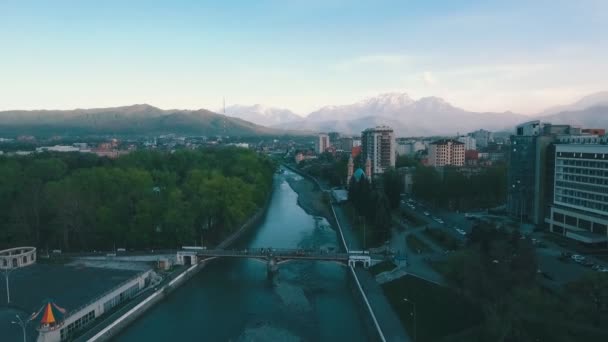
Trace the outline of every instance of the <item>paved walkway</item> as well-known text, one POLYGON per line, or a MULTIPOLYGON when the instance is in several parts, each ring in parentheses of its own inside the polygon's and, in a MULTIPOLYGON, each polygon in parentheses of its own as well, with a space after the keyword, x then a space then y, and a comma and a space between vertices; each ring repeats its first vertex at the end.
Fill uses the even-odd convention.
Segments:
MULTIPOLYGON (((367 269, 355 268, 355 272, 360 283, 367 297, 371 307, 385 336, 386 340, 391 342, 404 341, 410 341, 409 337, 396 314, 384 294, 381 287, 367 269)), ((356 238, 351 225, 343 209, 340 205, 333 205, 334 209, 345 239, 349 249, 361 249, 361 244, 356 238)))

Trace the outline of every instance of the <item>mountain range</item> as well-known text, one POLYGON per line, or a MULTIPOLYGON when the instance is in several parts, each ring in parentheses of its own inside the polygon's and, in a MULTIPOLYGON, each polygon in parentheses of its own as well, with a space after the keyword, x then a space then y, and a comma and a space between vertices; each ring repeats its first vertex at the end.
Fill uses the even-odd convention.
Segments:
POLYGON ((232 105, 225 108, 225 114, 232 117, 235 117, 264 126, 270 126, 279 125, 286 122, 302 120, 302 117, 287 109, 277 108, 264 106, 259 104, 249 106, 241 105, 232 105))
POLYGON ((241 119, 221 115, 204 109, 196 110, 164 110, 145 104, 140 104, 131 106, 107 108, 64 110, 40 110, 26 111, 20 110, 0 112, 0 134, 12 136, 25 134, 38 135, 80 135, 97 134, 101 135, 110 134, 129 134, 140 135, 173 133, 191 135, 218 135, 241 136, 296 134, 300 132, 287 132, 281 129, 264 127, 241 119))
POLYGON ((195 110, 164 110, 145 104, 108 108, 64 110, 37 110, 29 111, 17 110, 0 112, 0 134, 12 136, 24 134, 41 135, 132 134, 139 135, 175 133, 189 135, 219 135, 242 136, 269 135, 298 135, 332 131, 356 135, 366 128, 384 125, 392 127, 398 136, 417 136, 450 135, 469 132, 481 128, 493 131, 512 131, 517 124, 536 119, 557 124, 570 124, 592 128, 608 128, 608 91, 587 96, 574 103, 550 108, 536 115, 524 115, 511 112, 495 113, 490 112, 484 113, 468 111, 454 106, 439 97, 425 97, 415 100, 404 93, 388 93, 368 98, 352 104, 322 107, 303 118, 289 110, 258 105, 249 106, 235 105, 226 108, 226 116, 203 109, 195 110))
MULTIPOLYGON (((536 115, 526 115, 509 112, 498 113, 488 112, 472 112, 454 106, 439 97, 424 97, 417 100, 412 99, 405 93, 386 93, 351 104, 323 107, 301 118, 287 110, 281 109, 276 111, 285 111, 292 114, 281 118, 274 116, 272 127, 293 130, 305 130, 313 132, 324 131, 334 131, 350 134, 358 134, 366 128, 382 125, 391 126, 399 136, 452 135, 469 132, 481 128, 493 131, 510 131, 518 124, 529 120, 540 119, 547 122, 572 124, 589 127, 608 127, 608 91, 587 96, 572 104, 551 108, 536 115)), ((234 106, 230 114, 249 119, 256 123, 268 125, 269 121, 260 121, 253 115, 245 116, 239 113, 239 106, 234 106)), ((270 107, 257 106, 243 107, 251 111, 252 108, 263 108, 266 113, 274 113, 270 107)))

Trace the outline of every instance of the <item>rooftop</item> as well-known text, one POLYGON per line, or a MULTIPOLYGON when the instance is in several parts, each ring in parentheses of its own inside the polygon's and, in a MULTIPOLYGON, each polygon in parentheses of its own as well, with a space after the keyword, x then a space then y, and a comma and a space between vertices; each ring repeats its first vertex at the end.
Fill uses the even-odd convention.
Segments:
MULTIPOLYGON (((11 341, 21 340, 22 336, 21 328, 16 325, 10 323, 18 312, 23 317, 27 312, 27 316, 40 309, 45 300, 49 299, 66 309, 68 313, 88 303, 99 296, 138 274, 138 271, 76 266, 41 264, 34 264, 11 272, 9 277, 10 281, 10 289, 11 307, 6 307, 6 284, 3 279, 0 283, 0 330, 2 334, 2 340, 11 341)), ((29 324, 28 329, 29 340, 34 340, 37 335, 34 324, 29 324)))
POLYGON ((451 142, 454 145, 464 145, 464 143, 454 139, 441 139, 430 143, 433 145, 445 145, 451 142))

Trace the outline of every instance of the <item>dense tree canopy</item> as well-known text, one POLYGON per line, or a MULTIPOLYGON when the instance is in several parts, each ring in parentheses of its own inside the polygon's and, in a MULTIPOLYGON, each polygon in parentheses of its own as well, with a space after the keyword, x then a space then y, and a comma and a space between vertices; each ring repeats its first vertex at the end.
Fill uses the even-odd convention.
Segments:
POLYGON ((503 164, 482 169, 480 173, 472 175, 468 177, 456 169, 446 168, 443 172, 443 177, 434 167, 417 166, 414 174, 413 185, 413 191, 416 197, 427 201, 437 206, 448 206, 455 209, 487 208, 497 206, 505 203, 506 197, 506 168, 503 164))
POLYGON ((263 205, 270 193, 274 165, 270 160, 249 150, 230 148, 217 148, 194 151, 183 150, 170 153, 143 151, 133 153, 115 160, 97 157, 91 154, 39 154, 22 157, 0 157, 0 243, 2 247, 30 244, 43 248, 59 248, 72 251, 100 249, 108 249, 114 246, 128 248, 159 248, 198 243, 202 238, 212 243, 227 235, 242 223, 259 207, 263 205))

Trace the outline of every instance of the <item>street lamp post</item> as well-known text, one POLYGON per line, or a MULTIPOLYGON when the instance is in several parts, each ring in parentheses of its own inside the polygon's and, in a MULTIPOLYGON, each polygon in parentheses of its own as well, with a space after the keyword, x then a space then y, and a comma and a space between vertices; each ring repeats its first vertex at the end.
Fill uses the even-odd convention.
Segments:
POLYGON ((413 307, 414 326, 414 342, 417 342, 417 320, 416 305, 413 301, 407 298, 403 298, 403 301, 411 303, 413 307))
POLYGON ((9 278, 10 272, 14 269, 10 269, 8 268, 4 270, 6 272, 4 272, 6 284, 7 302, 7 304, 10 304, 10 295, 9 282, 9 278))
POLYGON ((22 328, 23 336, 23 342, 27 342, 27 338, 26 327, 30 320, 28 319, 24 321, 19 315, 15 315, 18 321, 11 321, 12 324, 16 324, 20 326, 22 328))

